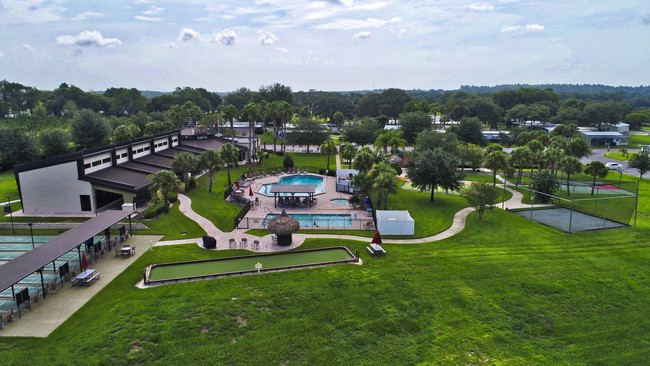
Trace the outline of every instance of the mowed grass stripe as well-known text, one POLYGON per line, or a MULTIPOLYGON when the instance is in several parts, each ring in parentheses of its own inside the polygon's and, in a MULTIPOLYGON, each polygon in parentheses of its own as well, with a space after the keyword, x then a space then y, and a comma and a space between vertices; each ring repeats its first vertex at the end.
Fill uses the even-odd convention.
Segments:
POLYGON ((254 270, 257 263, 261 263, 264 269, 275 269, 301 265, 308 265, 320 263, 347 260, 352 258, 346 250, 338 248, 304 252, 292 252, 279 254, 258 256, 256 255, 244 257, 220 259, 183 263, 158 265, 153 268, 150 275, 150 280, 155 281, 178 278, 197 277, 236 272, 250 270, 254 270))

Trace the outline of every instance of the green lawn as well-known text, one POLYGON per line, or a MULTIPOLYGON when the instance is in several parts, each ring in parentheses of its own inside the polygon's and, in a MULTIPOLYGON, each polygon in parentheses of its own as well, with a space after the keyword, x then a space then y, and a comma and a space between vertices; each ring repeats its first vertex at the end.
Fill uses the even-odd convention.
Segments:
POLYGON ((479 222, 475 214, 470 215, 468 229, 451 239, 427 245, 384 245, 388 256, 375 258, 365 254, 365 242, 310 240, 303 246, 307 248, 346 244, 362 252, 363 266, 341 266, 168 285, 142 291, 133 286, 149 263, 230 256, 243 251, 204 251, 194 246, 160 247, 146 253, 46 339, 2 338, 0 349, 6 364, 15 364, 27 359, 36 364, 60 364, 83 360, 84 364, 206 364, 225 365, 252 364, 405 365, 426 364, 585 364, 643 364, 649 359, 647 306, 650 295, 650 277, 646 268, 650 257, 646 230, 629 228, 568 235, 498 209, 479 222))
MULTIPOLYGON (((9 196, 10 200, 14 200, 19 199, 18 190, 13 170, 9 170, 0 172, 0 203, 4 202, 3 205, 6 204, 7 196, 9 196)), ((12 206, 13 209, 13 203, 12 206)))
MULTIPOLYGON (((142 290, 134 287, 147 264, 244 255, 244 250, 206 251, 194 245, 159 247, 145 253, 47 338, 0 338, 3 364, 94 364, 318 365, 408 365, 423 364, 480 365, 644 365, 650 357, 650 320, 647 315, 650 300, 650 241, 650 182, 644 179, 641 183, 637 227, 567 234, 498 209, 487 213, 480 222, 475 212, 469 216, 466 229, 454 237, 434 243, 411 245, 383 245, 389 254, 383 257, 372 257, 364 250, 370 239, 360 241, 309 239, 300 249, 342 245, 361 252, 363 265, 337 266, 169 285, 142 290)), ((410 210, 421 226, 437 233, 450 225, 453 214, 466 205, 459 195, 436 194, 434 202, 430 202, 428 193, 399 189, 397 194, 388 196, 389 208, 410 210)), ((200 206, 203 214, 222 209, 224 178, 220 173, 219 188, 210 196, 204 196, 206 177, 199 179, 199 187, 189 193, 207 204, 200 206)), ((147 224, 171 237, 182 231, 196 233, 192 227, 182 228, 178 210, 147 224)), ((37 306, 47 307, 47 299, 37 306)))

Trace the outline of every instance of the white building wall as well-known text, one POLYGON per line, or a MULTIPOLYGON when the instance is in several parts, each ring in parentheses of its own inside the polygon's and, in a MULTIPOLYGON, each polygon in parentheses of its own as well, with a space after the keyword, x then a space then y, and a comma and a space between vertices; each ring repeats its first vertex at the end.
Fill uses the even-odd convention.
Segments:
POLYGON ((164 150, 169 148, 168 138, 163 138, 162 139, 158 139, 154 140, 154 151, 156 152, 164 150))
POLYGON ((78 180, 77 162, 71 162, 18 173, 20 182, 23 209, 25 214, 31 214, 38 215, 64 213, 69 214, 95 212, 95 202, 93 196, 91 183, 78 180), (81 211, 80 195, 91 195, 92 211, 81 211))
POLYGON ((116 149, 116 160, 117 164, 119 164, 124 163, 129 161, 128 156, 128 147, 124 147, 122 148, 116 149))
POLYGON ((134 159, 145 156, 151 154, 151 151, 149 142, 145 142, 147 143, 141 143, 132 145, 132 153, 133 159, 134 159))
POLYGON ((89 174, 112 166, 112 159, 111 152, 104 152, 106 153, 95 154, 91 156, 84 157, 84 168, 85 174, 89 174))

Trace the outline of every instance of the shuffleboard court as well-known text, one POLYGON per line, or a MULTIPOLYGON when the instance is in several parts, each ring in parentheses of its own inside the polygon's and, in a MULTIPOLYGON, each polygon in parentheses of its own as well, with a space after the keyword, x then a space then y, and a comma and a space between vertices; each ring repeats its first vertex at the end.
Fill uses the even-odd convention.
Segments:
POLYGON ((520 216, 539 222, 543 224, 569 233, 574 232, 623 227, 628 226, 623 224, 602 218, 585 214, 580 212, 570 210, 570 209, 559 207, 558 208, 533 210, 517 210, 515 213, 520 216))
POLYGON ((145 274, 145 284, 147 285, 196 279, 214 278, 218 277, 258 272, 257 264, 261 264, 260 272, 273 271, 284 269, 303 268, 313 266, 329 265, 356 262, 358 258, 345 247, 336 247, 301 251, 255 255, 215 259, 150 265, 145 274))

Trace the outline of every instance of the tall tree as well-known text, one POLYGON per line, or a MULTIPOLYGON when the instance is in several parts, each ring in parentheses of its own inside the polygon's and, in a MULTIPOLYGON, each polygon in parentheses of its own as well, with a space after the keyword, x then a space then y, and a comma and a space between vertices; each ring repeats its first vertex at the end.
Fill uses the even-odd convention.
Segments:
POLYGON ((21 130, 13 129, 0 129, 0 151, 0 167, 4 168, 11 167, 17 164, 30 162, 38 158, 38 152, 35 140, 21 130))
POLYGON ((164 213, 169 213, 169 207, 168 194, 178 192, 178 188, 179 182, 177 177, 175 173, 169 170, 162 170, 148 177, 151 182, 149 186, 150 191, 154 197, 162 197, 164 213))
POLYGON ((47 158, 64 154, 72 151, 71 142, 71 135, 67 130, 54 128, 56 129, 48 129, 41 132, 38 138, 42 153, 42 157, 47 158))
POLYGON ((566 174, 566 181, 567 195, 570 195, 570 178, 572 174, 578 173, 582 171, 582 165, 579 159, 573 156, 565 156, 560 159, 559 163, 559 167, 562 172, 566 174))
POLYGON ((637 169, 640 174, 640 181, 646 172, 650 171, 650 156, 646 153, 641 152, 641 153, 634 154, 632 158, 629 162, 628 167, 635 169, 637 169))
POLYGON ((107 143, 110 132, 108 125, 102 116, 88 109, 83 109, 74 115, 72 122, 72 136, 74 141, 80 148, 84 149, 103 145, 107 143))
POLYGON ((295 145, 306 145, 308 154, 310 152, 310 148, 312 145, 317 146, 321 145, 329 137, 329 133, 325 125, 309 117, 300 117, 294 124, 294 128, 287 132, 287 143, 295 145))
POLYGON ((468 117, 461 119, 459 124, 454 126, 450 127, 449 132, 455 133, 458 137, 458 139, 465 142, 483 146, 486 144, 486 140, 483 136, 482 131, 482 124, 478 118, 472 117, 468 117))
POLYGON ((362 172, 367 172, 376 162, 375 154, 367 147, 362 147, 357 153, 354 159, 353 164, 354 168, 362 172))
POLYGON ((320 149, 322 154, 326 154, 327 156, 327 171, 331 170, 330 169, 330 156, 337 153, 337 147, 335 141, 330 138, 321 144, 320 149))
POLYGON ((591 194, 593 197, 595 189, 596 179, 598 177, 605 178, 609 171, 605 165, 605 164, 599 161, 592 161, 585 166, 584 172, 589 175, 593 177, 592 184, 591 194))
MULTIPOLYGON (((221 113, 224 119, 230 122, 230 129, 234 131, 234 119, 238 116, 239 112, 237 108, 233 105, 232 104, 228 104, 223 106, 222 107, 221 113)), ((231 141, 234 145, 234 134, 232 134, 231 141)))
POLYGON ((200 160, 200 166, 208 171, 209 181, 209 187, 208 191, 212 192, 213 181, 215 172, 219 170, 223 164, 220 154, 217 151, 210 149, 204 151, 201 155, 200 160))
POLYGON ((357 150, 356 146, 350 143, 344 142, 340 147, 340 154, 344 161, 348 161, 349 167, 350 170, 352 167, 352 163, 355 156, 356 156, 357 150))
POLYGON ((411 180, 413 187, 420 189, 422 191, 427 190, 431 191, 430 201, 433 202, 435 190, 439 187, 448 190, 458 190, 461 186, 462 174, 456 170, 458 163, 457 157, 439 148, 432 150, 423 150, 415 151, 408 164, 408 171, 407 176, 411 180))
POLYGON ((355 143, 362 146, 374 143, 377 137, 378 133, 382 130, 381 127, 377 121, 371 118, 366 117, 358 120, 346 123, 342 130, 342 140, 351 143, 355 143))
POLYGON ((249 122, 249 130, 248 134, 249 140, 249 161, 248 159, 249 167, 249 171, 252 171, 252 161, 254 152, 253 145, 253 138, 254 134, 255 124, 260 115, 260 107, 257 103, 249 102, 244 107, 242 114, 249 122))
POLYGON ((526 165, 530 165, 532 156, 530 149, 526 146, 522 146, 512 151, 510 159, 511 164, 517 167, 518 171, 516 185, 521 184, 523 169, 526 165))
POLYGON ((239 156, 239 149, 235 147, 232 143, 227 143, 222 145, 220 149, 220 156, 223 161, 226 165, 227 169, 228 185, 232 185, 231 174, 231 166, 238 162, 239 156))
POLYGON ((368 176, 373 180, 372 187, 377 192, 379 199, 377 206, 381 208, 382 204, 385 211, 387 207, 387 198, 390 193, 395 193, 397 186, 395 176, 396 172, 388 163, 380 162, 381 163, 374 164, 368 172, 368 176))
POLYGON ((486 155, 485 166, 492 170, 493 178, 493 186, 496 186, 496 176, 498 170, 506 170, 508 166, 508 159, 506 154, 502 151, 494 151, 486 155))
POLYGON ((418 133, 430 129, 432 125, 431 117, 428 113, 422 112, 408 112, 400 114, 399 119, 401 127, 401 131, 403 131, 403 136, 406 141, 411 144, 415 142, 418 133))
POLYGON ((548 203, 559 187, 559 183, 557 177, 549 169, 544 169, 534 174, 533 181, 530 187, 535 193, 535 201, 539 203, 548 203))
POLYGON ((172 161, 171 167, 173 171, 181 176, 184 183, 188 182, 190 173, 196 170, 199 164, 199 158, 195 154, 188 152, 183 151, 177 154, 172 161))
POLYGON ((458 155, 461 168, 463 172, 465 165, 469 165, 473 170, 477 169, 482 166, 484 155, 483 150, 480 146, 473 144, 463 143, 458 145, 458 155))

